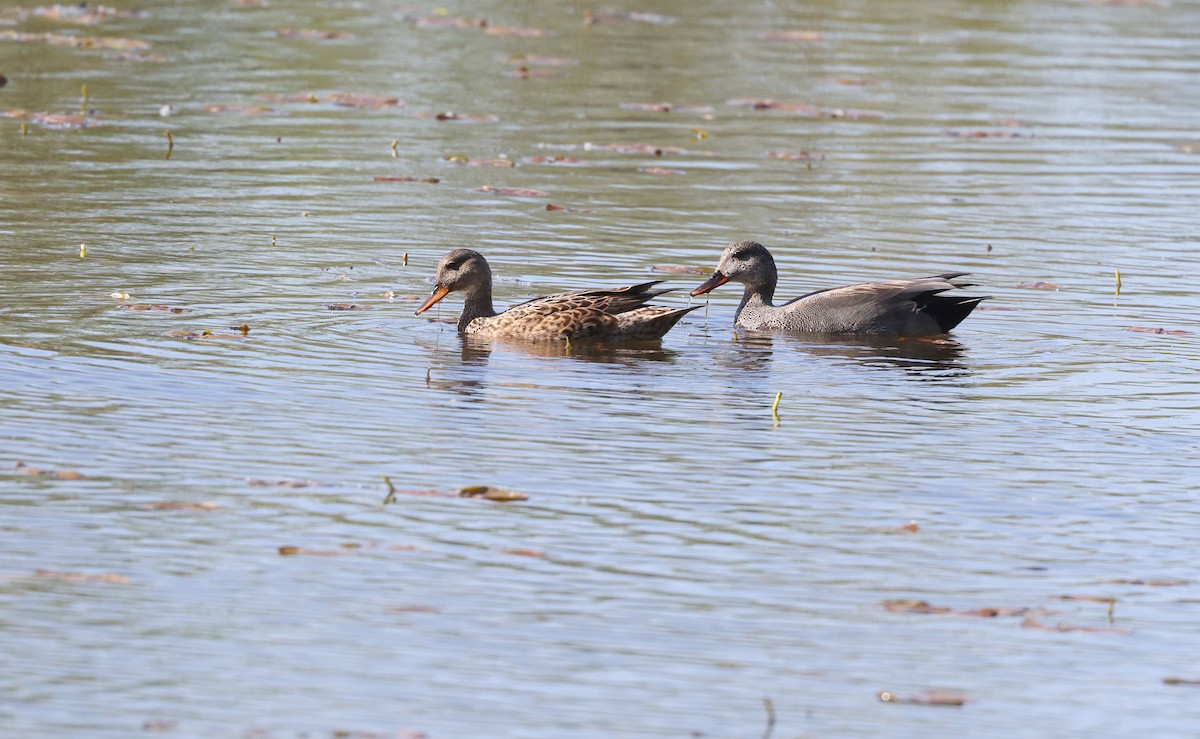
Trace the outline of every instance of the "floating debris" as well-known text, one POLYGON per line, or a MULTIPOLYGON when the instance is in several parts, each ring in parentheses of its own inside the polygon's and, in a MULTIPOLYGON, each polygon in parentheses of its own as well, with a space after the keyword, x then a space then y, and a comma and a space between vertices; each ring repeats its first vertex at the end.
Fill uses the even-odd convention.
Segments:
POLYGON ((931 706, 961 707, 971 699, 963 694, 937 690, 932 690, 927 692, 908 696, 902 696, 890 691, 880 691, 877 695, 881 702, 889 703, 931 706))
POLYGON ((378 175, 373 177, 375 182, 420 182, 432 184, 436 184, 440 183, 440 179, 435 177, 426 177, 424 178, 412 176, 390 176, 378 175))
POLYGON ((211 502, 204 502, 196 503, 173 501, 165 501, 147 504, 146 508, 152 510, 185 511, 212 511, 220 508, 219 504, 211 502))
POLYGON ((372 310, 373 306, 350 303, 332 303, 327 305, 327 309, 334 311, 372 310))
POLYGON ((676 176, 685 175, 688 173, 683 170, 660 167, 646 167, 642 168, 639 168, 639 172, 647 174, 666 176, 676 176))
MULTIPOLYGON (((126 304, 117 306, 119 310, 134 311, 149 311, 168 312, 178 314, 193 312, 190 309, 175 307, 163 304, 126 304)), ((123 299, 131 299, 127 297, 123 299)))
POLYGON ((473 191, 477 192, 516 197, 529 197, 534 198, 545 197, 549 194, 544 191, 534 189, 501 187, 494 187, 490 185, 485 185, 473 191))
POLYGON ((486 485, 475 485, 462 488, 458 493, 459 497, 476 498, 481 498, 492 501, 503 502, 523 501, 528 499, 528 495, 520 492, 508 490, 486 485))
POLYGON ((27 475, 53 478, 61 480, 72 481, 80 480, 86 478, 83 474, 73 470, 62 470, 44 469, 28 465, 23 461, 18 461, 14 467, 18 473, 27 475))
POLYGON ((105 573, 93 574, 87 573, 41 569, 35 571, 34 577, 38 579, 75 583, 98 583, 120 585, 129 585, 130 579, 126 576, 113 573, 105 573))
POLYGON ((1125 330, 1132 332, 1143 333, 1147 333, 1161 335, 1170 335, 1174 336, 1191 335, 1193 332, 1185 330, 1170 330, 1159 327, 1138 327, 1127 327, 1125 330))

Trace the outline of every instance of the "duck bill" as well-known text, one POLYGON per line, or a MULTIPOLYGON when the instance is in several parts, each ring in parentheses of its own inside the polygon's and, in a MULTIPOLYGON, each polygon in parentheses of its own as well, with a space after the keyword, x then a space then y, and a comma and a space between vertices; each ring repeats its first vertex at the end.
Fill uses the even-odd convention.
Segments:
POLYGON ((696 297, 707 293, 729 281, 729 276, 719 271, 714 271, 712 275, 702 284, 691 291, 690 296, 696 297))
POLYGON ((419 315, 426 311, 445 297, 451 291, 447 287, 439 285, 434 289, 432 293, 420 307, 416 310, 415 315, 419 315))

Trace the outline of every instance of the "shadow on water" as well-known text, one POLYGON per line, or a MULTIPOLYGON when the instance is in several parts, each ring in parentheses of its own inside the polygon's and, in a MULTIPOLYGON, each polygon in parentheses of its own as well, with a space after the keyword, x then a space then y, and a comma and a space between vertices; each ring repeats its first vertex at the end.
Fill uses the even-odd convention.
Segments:
POLYGON ((942 381, 970 376, 973 372, 966 360, 968 348, 957 341, 941 338, 866 337, 837 335, 794 336, 744 331, 738 331, 735 351, 723 354, 721 362, 732 368, 747 371, 765 368, 775 354, 784 348, 822 359, 849 360, 867 367, 899 370, 915 379, 926 381, 942 381))

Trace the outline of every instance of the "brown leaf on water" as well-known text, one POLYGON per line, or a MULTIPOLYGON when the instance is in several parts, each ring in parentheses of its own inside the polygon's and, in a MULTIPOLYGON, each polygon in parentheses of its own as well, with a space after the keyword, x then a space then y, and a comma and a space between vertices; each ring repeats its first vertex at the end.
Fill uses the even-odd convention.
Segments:
POLYGON ((23 461, 18 461, 14 467, 15 471, 21 474, 52 478, 67 481, 75 481, 85 479, 85 476, 80 472, 72 470, 57 470, 40 468, 28 465, 23 461))
POLYGON ((1184 330, 1170 330, 1159 327, 1128 327, 1124 330, 1140 333, 1149 333, 1153 334, 1178 336, 1185 335, 1189 335, 1193 332, 1184 330))
POLYGON ((177 720, 150 719, 143 722, 143 730, 152 732, 171 731, 177 728, 179 723, 177 720))
POLYGON ((455 154, 444 157, 444 161, 452 164, 475 167, 490 167, 511 168, 515 167, 515 162, 508 159, 473 159, 460 154, 455 154))
POLYGON ((811 153, 804 150, 799 152, 768 152, 767 157, 772 159, 789 160, 824 160, 826 155, 818 153, 811 153))
POLYGON ((253 487, 276 487, 299 488, 317 487, 318 483, 308 480, 299 481, 297 480, 269 480, 254 478, 246 478, 246 482, 253 487))
POLYGON ((162 334, 166 336, 190 340, 239 340, 244 337, 240 335, 214 333, 208 330, 203 331, 198 333, 182 329, 175 329, 162 334))
POLYGON ((211 502, 203 502, 195 503, 175 501, 165 501, 146 504, 146 508, 152 510, 183 511, 209 511, 216 510, 220 508, 219 504, 211 502))
POLYGON ((1096 627, 1061 623, 1057 624, 1045 624, 1030 616, 1022 622, 1022 627, 1027 628, 1064 633, 1107 633, 1127 635, 1132 633, 1132 629, 1120 627, 1096 627))
POLYGON ((160 304, 124 304, 117 306, 119 310, 136 311, 147 311, 168 312, 178 314, 191 312, 190 309, 181 308, 160 304))
POLYGON ((683 265, 655 265, 650 268, 650 271, 655 273, 672 274, 706 275, 711 274, 713 270, 707 267, 703 267, 683 265))
POLYGON ((490 114, 470 114, 453 111, 420 111, 414 114, 414 117, 422 119, 433 119, 439 121, 476 122, 494 122, 498 120, 497 116, 490 114))
POLYGON ((639 169, 640 172, 648 174, 657 175, 670 176, 687 175, 686 171, 682 170, 659 167, 645 167, 639 169))
POLYGON ((330 557, 343 555, 347 552, 336 550, 323 550, 304 548, 296 546, 285 545, 278 547, 278 554, 282 556, 294 556, 301 555, 330 557))
POLYGON ((979 129, 957 130, 952 130, 948 129, 943 131, 944 134, 953 137, 979 139, 986 138, 1000 138, 1004 139, 1027 138, 1032 138, 1032 134, 1015 131, 992 131, 979 129))
POLYGON ((578 158, 561 155, 547 157, 543 156, 533 156, 524 158, 524 161, 535 164, 556 165, 578 165, 585 164, 584 160, 578 158))
POLYGON ((844 86, 870 86, 879 84, 879 81, 871 78, 854 78, 838 77, 836 78, 828 78, 824 82, 844 86))
POLYGON ((360 94, 340 92, 326 95, 325 99, 339 106, 363 109, 378 109, 403 107, 403 101, 396 97, 360 94))
POLYGON ((562 211, 572 213, 592 213, 593 211, 589 209, 579 209, 558 204, 552 203, 546 203, 546 211, 562 211))
POLYGON ((1125 584, 1144 586, 1163 587, 1173 587, 1187 585, 1191 581, 1184 579, 1160 579, 1146 580, 1138 578, 1133 579, 1123 578, 1116 578, 1099 581, 1104 583, 1125 584))
POLYGON ((312 93, 287 94, 261 93, 256 97, 273 102, 282 103, 300 103, 315 104, 320 102, 320 97, 312 93))
POLYGON ((63 35, 50 33, 29 33, 6 30, 0 32, 0 41, 9 41, 23 43, 43 43, 48 45, 87 49, 132 50, 142 50, 150 48, 150 44, 143 40, 114 37, 102 37, 63 35))
POLYGON ((794 30, 770 30, 761 32, 758 35, 760 39, 774 41, 791 41, 808 42, 819 41, 823 39, 823 35, 819 32, 794 30))
POLYGON ((485 185, 473 191, 506 196, 519 197, 529 197, 538 198, 547 196, 549 194, 544 191, 533 189, 501 187, 494 187, 489 185, 485 185))
POLYGON ((673 17, 647 12, 625 12, 604 10, 596 11, 584 9, 584 25, 618 25, 626 23, 642 23, 654 25, 668 25, 676 22, 673 17))
POLYGON ((1164 677, 1162 682, 1167 685, 1200 686, 1200 678, 1164 677))
POLYGON ((5 112, 3 117, 21 120, 26 120, 46 128, 57 130, 90 128, 99 125, 99 121, 91 117, 75 114, 63 114, 44 112, 31 112, 19 109, 5 112))
POLYGON ((432 184, 438 184, 441 179, 434 177, 429 177, 423 178, 412 176, 385 176, 379 175, 374 177, 374 181, 379 182, 420 182, 432 184))
POLYGON ((1060 286, 1056 283, 1040 281, 1035 281, 1033 282, 1022 282, 1016 285, 1016 287, 1026 289, 1049 290, 1058 290, 1060 286))
POLYGON ((936 607, 923 600, 911 599, 889 599, 881 602, 880 606, 890 612, 914 613, 919 614, 947 614, 952 612, 952 609, 945 607, 936 607))
POLYGON ((881 691, 877 694, 880 701, 890 703, 930 706, 941 706, 958 707, 963 705, 972 699, 964 694, 938 690, 932 690, 923 693, 906 696, 902 696, 890 691, 881 691))
POLYGON ((36 570, 34 576, 39 579, 50 580, 74 583, 99 583, 119 585, 126 585, 130 583, 130 579, 126 576, 112 573, 88 574, 90 573, 50 570, 36 570))
POLYGON ((334 311, 349 311, 372 310, 373 306, 350 303, 332 303, 327 305, 327 309, 334 311))
POLYGON ((518 548, 503 548, 499 550, 503 553, 516 556, 535 557, 543 557, 545 553, 541 550, 518 548))
POLYGON ((534 37, 543 37, 551 35, 549 32, 543 29, 535 28, 508 26, 489 26, 485 28, 485 34, 495 36, 534 37))
POLYGON ((899 530, 911 533, 915 533, 919 532, 919 527, 918 523, 914 520, 910 520, 910 521, 898 527, 899 530))
POLYGON ((447 28, 483 28, 487 26, 487 19, 477 18, 468 18, 445 16, 431 16, 418 18, 414 22, 417 28, 422 28, 438 29, 447 28))
POLYGON ((76 4, 59 4, 23 9, 18 9, 17 14, 20 18, 34 17, 44 20, 54 21, 78 25, 95 25, 112 18, 145 17, 144 11, 120 9, 102 5, 91 5, 84 2, 76 4))
POLYGON ((276 30, 275 35, 280 38, 289 39, 316 40, 344 40, 354 38, 353 34, 339 31, 334 31, 315 29, 303 29, 284 28, 276 30))
POLYGON ((650 111, 667 113, 673 111, 673 105, 669 102, 648 103, 624 102, 619 104, 622 109, 650 111))
POLYGON ((440 609, 435 607, 423 605, 410 604, 408 605, 401 605, 389 607, 386 610, 387 613, 428 613, 433 614, 440 613, 440 609))
POLYGON ((502 502, 522 501, 528 499, 527 495, 520 492, 508 490, 486 485, 475 485, 461 488, 459 492, 459 497, 480 498, 493 501, 502 502))
POLYGON ((204 108, 204 112, 222 114, 236 114, 252 116, 258 116, 271 114, 275 112, 275 109, 265 106, 245 106, 223 105, 209 105, 204 108))

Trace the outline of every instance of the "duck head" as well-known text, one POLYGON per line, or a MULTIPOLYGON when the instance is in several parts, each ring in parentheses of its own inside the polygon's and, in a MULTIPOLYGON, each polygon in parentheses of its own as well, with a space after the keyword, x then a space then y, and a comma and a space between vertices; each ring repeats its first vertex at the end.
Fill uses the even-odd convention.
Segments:
POLYGON ((693 297, 705 294, 730 281, 738 282, 748 285, 765 285, 774 282, 776 270, 773 258, 764 246, 754 241, 740 241, 732 244, 725 249, 721 256, 716 269, 705 282, 691 291, 693 297))
POLYGON ((480 289, 490 289, 492 277, 489 264, 481 254, 469 249, 461 248, 450 251, 440 261, 437 267, 434 289, 429 297, 416 311, 416 315, 423 313, 453 291, 465 291, 469 294, 480 289))

